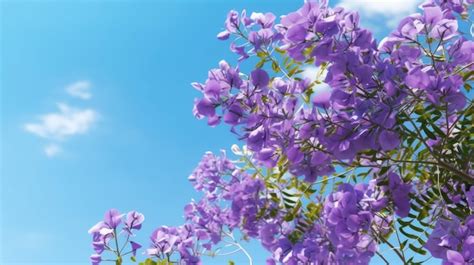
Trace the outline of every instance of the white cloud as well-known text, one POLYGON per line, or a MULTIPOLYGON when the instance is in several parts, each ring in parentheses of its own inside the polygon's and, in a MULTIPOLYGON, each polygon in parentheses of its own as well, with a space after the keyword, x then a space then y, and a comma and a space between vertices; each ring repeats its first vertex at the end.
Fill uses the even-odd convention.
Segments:
POLYGON ((55 144, 50 144, 46 146, 45 145, 44 151, 47 157, 53 157, 59 154, 62 150, 62 149, 59 145, 55 144))
MULTIPOLYGON (((337 4, 349 10, 358 11, 361 16, 362 21, 366 20, 366 18, 371 19, 381 19, 386 21, 386 26, 391 28, 395 27, 400 20, 404 17, 416 12, 418 4, 422 1, 418 0, 352 0, 342 0, 337 4)), ((368 23, 368 25, 377 26, 379 22, 377 23, 368 23)))
MULTIPOLYGON (((51 141, 49 144, 45 145, 43 150, 46 156, 53 157, 63 152, 61 145, 59 143, 73 136, 87 133, 98 119, 98 114, 94 109, 88 108, 76 108, 64 103, 58 103, 57 105, 59 110, 55 112, 40 115, 37 122, 31 122, 23 125, 24 130, 41 138, 49 139, 51 141)), ((66 92, 70 95, 85 100, 92 98, 92 93, 90 91, 91 85, 90 81, 82 80, 73 83, 65 87, 66 92)))
POLYGON ((314 85, 313 88, 315 92, 329 91, 331 88, 327 84, 323 82, 325 79, 327 74, 327 70, 325 70, 321 71, 319 67, 313 66, 308 66, 304 68, 303 67, 303 72, 301 73, 301 77, 303 78, 307 78, 311 80, 311 82, 318 80, 322 82, 314 85))
POLYGON ((71 96, 80 98, 84 100, 91 99, 92 95, 90 91, 91 85, 89 81, 78 81, 74 83, 73 83, 66 87, 66 90, 71 96))
POLYGON ((55 140, 62 140, 71 136, 86 133, 97 120, 98 116, 97 112, 92 109, 79 109, 71 107, 63 103, 58 103, 59 112, 51 113, 40 116, 40 122, 36 123, 28 123, 24 125, 25 130, 40 137, 55 140))

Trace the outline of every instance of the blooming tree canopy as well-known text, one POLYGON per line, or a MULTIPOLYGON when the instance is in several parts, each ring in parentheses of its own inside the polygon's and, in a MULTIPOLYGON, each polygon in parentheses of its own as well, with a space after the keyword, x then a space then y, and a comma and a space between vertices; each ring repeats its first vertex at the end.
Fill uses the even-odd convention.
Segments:
MULTIPOLYGON (((240 241, 257 240, 268 253, 267 264, 368 264, 375 255, 388 264, 385 250, 392 251, 400 259, 395 264, 420 264, 431 258, 441 259, 444 264, 474 264, 474 109, 471 89, 474 79, 474 42, 468 33, 473 11, 473 0, 429 0, 420 6, 420 12, 402 19, 396 29, 380 42, 376 41, 369 30, 360 27, 358 13, 338 7, 330 8, 325 0, 305 2, 301 8, 278 19, 274 14, 230 11, 225 22, 225 29, 217 35, 217 39, 230 41, 230 49, 238 58, 238 66, 222 61, 210 71, 205 82, 191 84, 203 95, 195 101, 193 112, 198 119, 205 119, 210 126, 226 125, 242 144, 232 146, 233 155, 206 153, 188 180, 202 196, 184 207, 185 222, 179 227, 159 227, 153 232, 144 254, 148 257, 140 264, 202 264, 201 257, 245 253, 251 265, 254 261, 240 241), (249 72, 241 72, 241 67, 253 67, 249 72)), ((135 261, 141 245, 131 239, 140 228, 145 216, 134 211, 125 215, 110 209, 103 220, 90 229, 95 253, 91 257, 92 265, 109 260, 121 265, 126 255, 135 261)))

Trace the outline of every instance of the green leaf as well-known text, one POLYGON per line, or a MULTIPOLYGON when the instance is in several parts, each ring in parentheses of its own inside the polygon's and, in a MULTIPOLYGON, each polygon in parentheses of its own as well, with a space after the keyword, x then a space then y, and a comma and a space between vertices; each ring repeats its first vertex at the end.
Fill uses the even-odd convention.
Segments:
POLYGON ((443 138, 446 137, 445 133, 437 126, 435 124, 431 124, 432 127, 435 132, 443 138))
POLYGON ((413 219, 409 221, 405 221, 401 219, 397 219, 398 223, 399 223, 404 227, 410 225, 413 220, 413 219))
POLYGON ((256 68, 262 68, 264 65, 266 61, 267 60, 263 59, 261 60, 256 64, 256 68))
POLYGON ((158 265, 158 263, 149 258, 147 259, 143 262, 140 262, 139 265, 158 265))
POLYGON ((414 113, 420 115, 424 114, 425 110, 425 109, 422 104, 417 104, 415 108, 414 113))
POLYGON ((288 72, 288 75, 291 77, 299 70, 299 66, 296 66, 288 72))
POLYGON ((390 168, 389 166, 385 166, 384 168, 383 166, 379 172, 379 176, 381 176, 385 174, 390 168))
POLYGON ((277 47, 276 46, 275 51, 281 54, 284 54, 285 52, 286 51, 281 49, 277 47))
POLYGON ((289 191, 283 190, 281 191, 285 198, 286 197, 296 197, 295 194, 291 193, 287 192, 289 191))
POLYGON ((463 77, 463 81, 469 80, 470 78, 470 77, 474 76, 474 71, 471 71, 464 73, 462 79, 463 77))
POLYGON ((468 93, 469 92, 470 92, 472 88, 472 86, 470 84, 466 83, 465 82, 464 87, 468 93))
POLYGON ((267 54, 266 53, 262 51, 258 51, 257 54, 258 57, 263 59, 267 57, 267 54))
POLYGON ((425 229, 420 228, 412 224, 410 224, 409 227, 415 231, 416 231, 421 233, 425 231, 425 229))
POLYGON ((414 235, 413 235, 405 231, 403 227, 399 227, 401 228, 399 229, 402 234, 411 239, 415 239, 415 240, 419 237, 414 235))
POLYGON ((323 181, 322 179, 320 190, 319 188, 319 193, 320 195, 324 194, 325 191, 328 183, 328 178, 327 176, 323 176, 323 181))
POLYGON ((274 61, 272 61, 272 68, 276 73, 280 72, 280 68, 278 64, 274 61))
POLYGON ((435 135, 424 125, 421 127, 423 131, 427 136, 428 137, 431 139, 435 140, 437 139, 435 135))
POLYGON ((409 245, 408 245, 411 250, 419 254, 424 255, 428 252, 421 247, 417 247, 410 243, 409 245))
POLYGON ((468 216, 467 215, 466 212, 462 211, 462 208, 458 207, 448 207, 449 211, 450 211, 457 216, 463 219, 468 216))
POLYGON ((422 239, 420 238, 422 237, 418 238, 417 240, 421 246, 423 246, 427 243, 422 239))
POLYGON ((314 89, 310 88, 306 90, 303 95, 305 96, 303 98, 305 102, 306 103, 308 104, 309 103, 311 99, 311 95, 313 94, 313 90, 314 89))
POLYGON ((408 239, 404 240, 404 241, 400 243, 400 249, 403 250, 405 249, 403 248, 405 248, 408 241, 408 239))

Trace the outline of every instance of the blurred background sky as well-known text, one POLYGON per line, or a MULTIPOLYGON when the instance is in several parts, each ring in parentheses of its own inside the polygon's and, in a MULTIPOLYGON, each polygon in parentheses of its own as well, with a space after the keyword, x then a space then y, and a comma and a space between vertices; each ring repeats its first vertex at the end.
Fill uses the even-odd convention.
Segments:
MULTIPOLYGON (((182 207, 197 195, 186 179, 206 151, 229 149, 236 140, 226 126, 211 128, 203 121, 196 120, 192 114, 193 99, 199 95, 189 84, 194 81, 205 81, 208 69, 216 67, 221 58, 236 64, 236 57, 228 51, 228 42, 218 41, 214 36, 223 29, 223 22, 229 9, 253 12, 272 12, 279 16, 300 8, 302 1, 290 0, 152 1, 43 1, 1 0, 0 7, 1 164, 0 264, 87 264, 92 251, 87 230, 102 218, 107 209, 116 208, 124 212, 135 209, 145 214, 146 220, 139 237, 146 247, 148 236, 157 226, 182 224, 182 207)), ((389 32, 400 18, 416 11, 417 1, 342 0, 342 4, 361 13, 363 25, 373 30, 379 40, 389 32)), ((255 265, 263 264, 265 257, 258 245, 253 243, 248 250, 256 257, 255 265)), ((245 255, 232 256, 236 264, 246 264, 245 255)), ((226 264, 222 261, 208 261, 204 264, 226 264)))

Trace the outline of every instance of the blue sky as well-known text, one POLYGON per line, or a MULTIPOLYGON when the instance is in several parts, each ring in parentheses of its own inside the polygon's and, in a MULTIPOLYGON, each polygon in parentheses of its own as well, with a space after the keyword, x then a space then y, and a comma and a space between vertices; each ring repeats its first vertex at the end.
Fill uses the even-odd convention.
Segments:
MULTIPOLYGON (((204 81, 208 70, 224 59, 234 64, 237 58, 228 51, 228 44, 216 40, 215 36, 222 28, 227 11, 231 9, 264 12, 271 11, 280 16, 297 9, 302 3, 294 0, 260 1, 239 0, 213 1, 19 1, 5 0, 0 3, 1 161, 0 264, 36 263, 87 264, 91 253, 90 240, 87 230, 101 218, 107 209, 116 208, 125 211, 135 209, 145 214, 146 218, 141 238, 143 243, 155 227, 162 225, 179 225, 182 221, 182 208, 195 194, 186 179, 206 150, 217 151, 230 147, 236 140, 226 127, 211 128, 194 118, 191 112, 193 100, 198 94, 189 84, 194 81, 204 81)), ((343 0, 344 5, 362 11, 363 24, 374 30, 379 40, 394 24, 393 20, 416 10, 414 0, 404 0, 397 5, 389 2, 343 0)), ((251 244, 250 249, 260 265, 264 257, 259 248, 251 244)), ((235 256, 236 264, 244 264, 245 257, 235 256)))

